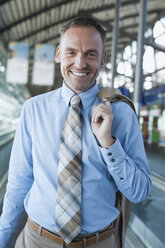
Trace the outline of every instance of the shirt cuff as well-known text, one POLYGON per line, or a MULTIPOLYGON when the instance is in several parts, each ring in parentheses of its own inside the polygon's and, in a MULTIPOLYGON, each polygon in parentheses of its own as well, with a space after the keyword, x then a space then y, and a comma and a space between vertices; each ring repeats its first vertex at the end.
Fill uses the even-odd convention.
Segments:
POLYGON ((122 146, 121 145, 120 141, 117 138, 115 142, 115 143, 107 149, 106 148, 102 148, 100 147, 101 152, 104 160, 107 166, 110 173, 113 174, 115 173, 116 174, 120 175, 121 179, 122 177, 122 164, 125 159, 126 154, 125 153, 122 146))

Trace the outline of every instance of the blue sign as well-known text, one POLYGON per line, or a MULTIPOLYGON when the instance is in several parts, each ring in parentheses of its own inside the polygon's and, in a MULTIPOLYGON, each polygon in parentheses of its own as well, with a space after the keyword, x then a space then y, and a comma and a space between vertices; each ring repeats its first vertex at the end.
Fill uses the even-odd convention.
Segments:
POLYGON ((130 92, 127 88, 123 87, 119 87, 118 89, 120 90, 122 94, 130 98, 131 97, 130 92))
POLYGON ((161 104, 165 103, 165 87, 163 84, 162 86, 158 86, 153 88, 149 90, 145 90, 143 93, 144 93, 145 105, 157 104, 161 104))

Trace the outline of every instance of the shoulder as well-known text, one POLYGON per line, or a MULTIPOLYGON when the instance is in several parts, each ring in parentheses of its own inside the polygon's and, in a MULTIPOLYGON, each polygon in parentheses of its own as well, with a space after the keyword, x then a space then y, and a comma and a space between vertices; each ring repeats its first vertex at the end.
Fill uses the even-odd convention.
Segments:
POLYGON ((141 132, 138 120, 133 110, 127 103, 120 101, 121 102, 112 103, 112 107, 113 121, 112 129, 115 137, 117 137, 123 146, 126 152, 127 148, 128 149, 130 142, 130 140, 136 139, 138 137, 137 136, 141 135, 141 132))
POLYGON ((130 124, 133 121, 138 122, 136 115, 134 111, 129 105, 129 104, 126 103, 122 101, 117 102, 113 103, 112 104, 112 113, 114 117, 115 120, 123 123, 125 122, 125 124, 129 122, 130 124))
POLYGON ((134 112, 133 109, 129 106, 130 105, 122 101, 120 101, 118 102, 112 103, 112 108, 113 114, 129 115, 131 116, 136 114, 134 112))

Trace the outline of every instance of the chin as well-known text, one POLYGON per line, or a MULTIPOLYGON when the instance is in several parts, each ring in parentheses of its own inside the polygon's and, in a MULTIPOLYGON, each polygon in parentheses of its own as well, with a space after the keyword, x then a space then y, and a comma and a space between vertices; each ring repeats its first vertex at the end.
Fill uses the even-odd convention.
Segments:
POLYGON ((84 87, 80 86, 82 87, 78 86, 80 87, 77 86, 73 87, 75 86, 71 86, 71 89, 76 92, 80 92, 80 93, 85 91, 89 88, 85 87, 84 87))

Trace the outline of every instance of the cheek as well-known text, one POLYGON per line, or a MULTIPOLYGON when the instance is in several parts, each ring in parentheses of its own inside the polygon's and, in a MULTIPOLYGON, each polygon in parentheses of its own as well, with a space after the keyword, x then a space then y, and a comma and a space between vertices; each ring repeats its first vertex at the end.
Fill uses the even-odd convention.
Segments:
POLYGON ((97 62, 96 62, 92 65, 91 66, 91 70, 92 68, 93 72, 99 71, 101 68, 101 64, 97 62))
POLYGON ((73 62, 66 60, 68 59, 64 60, 63 59, 63 63, 61 65, 62 70, 65 72, 65 71, 69 71, 70 67, 71 69, 72 63, 73 62))
POLYGON ((68 66, 67 62, 65 60, 64 59, 62 63, 61 61, 61 73, 62 71, 65 72, 68 66))

